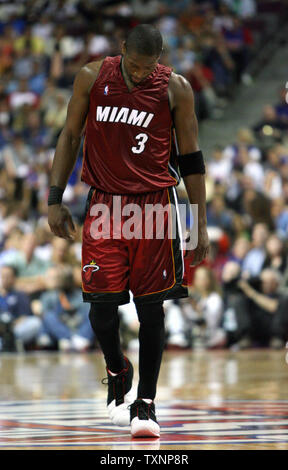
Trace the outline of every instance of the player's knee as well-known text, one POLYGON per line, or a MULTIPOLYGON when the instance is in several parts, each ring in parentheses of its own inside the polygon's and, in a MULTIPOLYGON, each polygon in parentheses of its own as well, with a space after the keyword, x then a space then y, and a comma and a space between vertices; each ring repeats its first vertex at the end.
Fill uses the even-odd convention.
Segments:
POLYGON ((138 304, 136 307, 138 317, 140 324, 150 326, 163 325, 164 323, 164 315, 163 304, 164 303, 160 302, 158 303, 142 304, 138 304))
POLYGON ((118 305, 113 304, 101 303, 91 303, 89 314, 89 319, 94 332, 106 330, 111 328, 114 322, 119 322, 118 311, 118 305))

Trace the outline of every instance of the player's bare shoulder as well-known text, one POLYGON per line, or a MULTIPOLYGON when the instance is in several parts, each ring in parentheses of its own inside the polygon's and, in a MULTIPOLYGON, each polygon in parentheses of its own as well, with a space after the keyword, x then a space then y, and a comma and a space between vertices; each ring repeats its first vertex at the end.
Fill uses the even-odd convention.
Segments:
POLYGON ((177 103, 182 102, 186 100, 193 100, 193 93, 192 88, 188 80, 183 76, 179 74, 172 72, 170 77, 168 89, 170 105, 173 110, 177 104, 177 103))
POLYGON ((90 62, 81 67, 81 68, 76 75, 75 79, 74 88, 75 86, 83 92, 87 92, 89 94, 97 78, 104 59, 100 59, 102 60, 90 62))

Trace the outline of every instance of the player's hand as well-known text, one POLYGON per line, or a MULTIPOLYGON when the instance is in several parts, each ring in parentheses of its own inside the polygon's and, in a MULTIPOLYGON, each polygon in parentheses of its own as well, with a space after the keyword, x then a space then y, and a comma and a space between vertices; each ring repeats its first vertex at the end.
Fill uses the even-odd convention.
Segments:
MULTIPOLYGON (((195 249, 186 249, 185 256, 185 257, 189 257, 192 253, 193 254, 193 258, 191 264, 189 266, 194 267, 201 263, 207 256, 209 252, 209 239, 206 225, 202 226, 198 227, 198 241, 197 245, 195 249)), ((186 245, 188 242, 188 248, 189 246, 190 235, 189 235, 186 240, 186 245)))
POLYGON ((75 235, 76 230, 69 208, 61 204, 56 204, 48 206, 48 223, 53 234, 61 238, 69 240, 73 240, 75 235))

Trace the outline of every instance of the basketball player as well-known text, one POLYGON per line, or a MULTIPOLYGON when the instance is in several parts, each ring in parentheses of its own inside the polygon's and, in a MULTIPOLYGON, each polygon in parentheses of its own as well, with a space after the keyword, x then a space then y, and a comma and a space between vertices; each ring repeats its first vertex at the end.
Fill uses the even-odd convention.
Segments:
POLYGON ((121 55, 89 63, 80 70, 75 78, 72 98, 69 103, 66 122, 58 140, 51 173, 51 184, 48 202, 48 219, 51 230, 57 236, 73 240, 74 226, 69 209, 62 204, 62 196, 77 157, 82 136, 85 132, 82 180, 90 186, 86 208, 86 216, 83 229, 82 262, 83 300, 91 304, 89 316, 91 324, 104 355, 107 370, 108 392, 107 404, 110 417, 116 425, 131 425, 131 433, 133 437, 160 436, 160 429, 156 418, 154 401, 165 338, 163 303, 165 299, 187 297, 180 231, 171 241, 168 236, 169 229, 166 215, 163 239, 141 237, 129 239, 119 232, 126 219, 121 217, 113 228, 113 236, 96 236, 93 232, 97 220, 95 207, 106 207, 112 223, 115 219, 114 202, 118 204, 115 218, 132 204, 137 204, 143 212, 148 205, 177 206, 175 187, 178 183, 178 175, 172 163, 177 148, 177 168, 184 181, 190 203, 198 205, 198 244, 193 253, 193 265, 199 264, 206 256, 209 244, 206 227, 205 180, 205 166, 202 153, 197 144, 198 127, 195 115, 192 89, 185 78, 172 72, 171 68, 158 63, 162 50, 162 37, 159 31, 151 25, 137 25, 130 33, 122 47, 121 55), (139 333, 139 378, 137 398, 129 407, 134 367, 120 349, 118 306, 128 303, 132 292, 140 324, 139 333))

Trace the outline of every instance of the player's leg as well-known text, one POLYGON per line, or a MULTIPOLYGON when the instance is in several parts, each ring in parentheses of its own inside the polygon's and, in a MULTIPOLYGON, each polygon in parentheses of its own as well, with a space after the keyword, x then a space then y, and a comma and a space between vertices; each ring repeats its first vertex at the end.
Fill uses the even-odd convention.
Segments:
POLYGON ((137 313, 140 324, 139 333, 139 381, 137 393, 137 398, 144 398, 154 400, 156 393, 157 382, 161 365, 162 355, 165 343, 165 329, 163 303, 159 302, 160 303, 154 303, 141 305, 137 304, 137 313))
POLYGON ((119 425, 128 425, 130 421, 128 406, 131 402, 131 392, 133 376, 133 367, 129 360, 123 354, 121 348, 121 344, 119 332, 119 326, 118 305, 111 304, 107 303, 91 303, 89 315, 90 322, 105 358, 107 374, 108 395, 107 396, 107 406, 109 415, 113 423, 119 425))
POLYGON ((145 225, 154 235, 142 238, 130 245, 130 285, 140 322, 139 337, 140 348, 139 353, 139 383, 137 399, 131 406, 131 432, 134 437, 152 436, 157 437, 161 434, 155 415, 154 399, 156 395, 156 389, 165 341, 163 302, 166 298, 176 298, 187 296, 187 289, 183 284, 185 271, 183 258, 181 230, 176 195, 173 188, 142 196, 141 206, 145 211, 145 225), (152 215, 156 210, 156 218, 152 215))
POLYGON ((127 258, 127 249, 121 240, 113 240, 110 232, 112 227, 111 218, 113 213, 112 206, 112 196, 96 190, 89 193, 86 215, 83 228, 82 255, 82 288, 84 301, 91 304, 89 316, 91 324, 103 352, 106 363, 108 391, 107 403, 108 411, 113 423, 121 425, 129 424, 129 413, 127 409, 127 403, 132 385, 133 368, 129 361, 122 354, 119 333, 119 327, 118 306, 129 302, 128 278, 129 270, 127 258), (98 208, 100 212, 105 209, 106 217, 102 222, 103 232, 97 232, 98 208), (126 412, 123 414, 123 407, 126 412))
POLYGON ((134 437, 141 437, 145 436, 158 437, 160 434, 160 428, 156 418, 155 411, 154 399, 156 395, 157 384, 165 342, 165 329, 163 303, 159 302, 148 304, 137 304, 137 312, 140 324, 139 333, 139 381, 137 393, 137 399, 131 406, 131 432, 134 437))
POLYGON ((89 315, 90 322, 104 356, 107 368, 113 373, 120 373, 126 366, 125 359, 121 349, 121 345, 119 333, 119 324, 118 305, 106 303, 91 303, 89 315))

